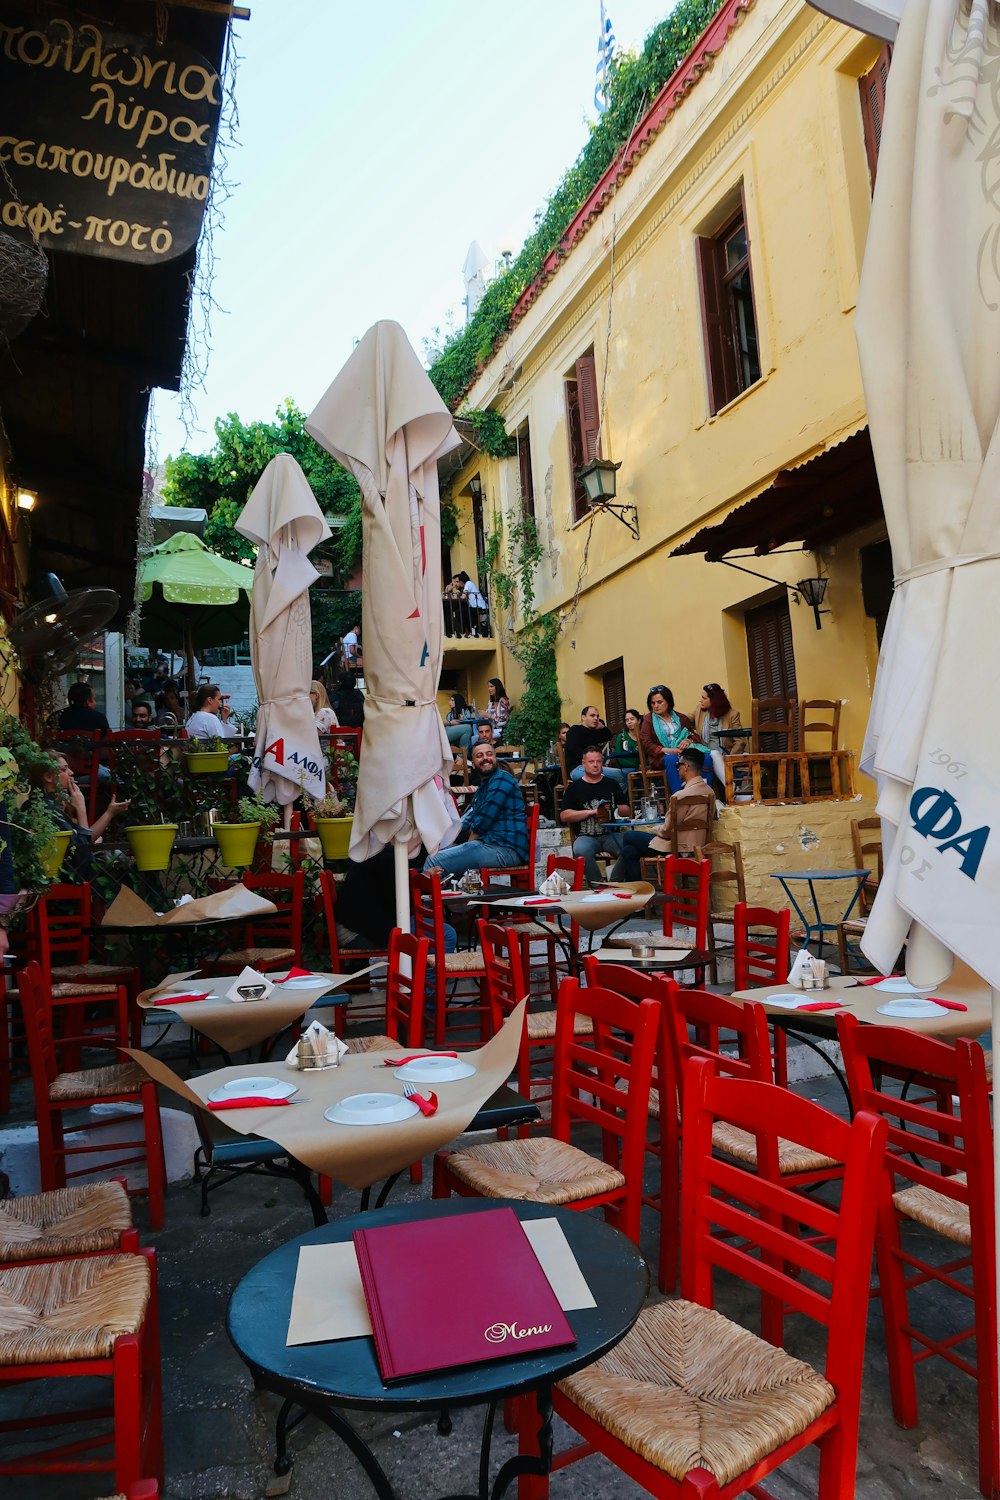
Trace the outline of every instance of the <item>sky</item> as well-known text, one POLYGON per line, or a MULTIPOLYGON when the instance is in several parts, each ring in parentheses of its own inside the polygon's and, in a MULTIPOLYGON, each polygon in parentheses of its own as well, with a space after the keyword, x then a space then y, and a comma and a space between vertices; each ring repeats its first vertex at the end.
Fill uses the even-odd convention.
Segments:
MULTIPOLYGON (((155 394, 156 459, 181 451, 206 452, 213 446, 212 422, 233 410, 245 421, 269 420, 286 396, 310 411, 370 325, 383 318, 399 320, 422 358, 425 340, 464 320, 462 267, 474 239, 494 261, 505 249, 517 254, 547 197, 582 148, 595 113, 593 103, 600 0, 310 0, 248 0, 252 19, 236 24, 238 131, 227 174, 234 187, 214 243, 216 266, 210 359, 204 389, 194 393, 195 429, 186 435, 175 395, 155 394)), ((638 49, 651 28, 671 10, 671 0, 605 0, 620 47, 638 49)))

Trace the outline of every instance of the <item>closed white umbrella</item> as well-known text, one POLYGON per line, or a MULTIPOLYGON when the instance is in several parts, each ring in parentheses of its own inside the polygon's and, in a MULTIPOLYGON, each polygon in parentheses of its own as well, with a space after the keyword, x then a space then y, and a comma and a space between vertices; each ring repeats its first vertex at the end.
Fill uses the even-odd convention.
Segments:
POLYGON ((312 670, 311 614, 307 589, 319 575, 307 556, 310 550, 332 534, 298 462, 286 453, 271 459, 237 521, 235 530, 258 545, 251 606, 251 653, 259 703, 254 761, 248 784, 279 805, 289 806, 303 791, 319 799, 325 792, 324 764, 309 693, 312 670))
POLYGON ((363 639, 367 695, 359 780, 350 856, 362 861, 393 842, 397 849, 397 917, 406 926, 405 847, 418 837, 432 853, 454 835, 454 819, 440 786, 453 760, 436 701, 443 646, 438 459, 460 443, 451 417, 398 323, 379 322, 368 331, 306 422, 307 431, 358 478, 363 500, 363 639))

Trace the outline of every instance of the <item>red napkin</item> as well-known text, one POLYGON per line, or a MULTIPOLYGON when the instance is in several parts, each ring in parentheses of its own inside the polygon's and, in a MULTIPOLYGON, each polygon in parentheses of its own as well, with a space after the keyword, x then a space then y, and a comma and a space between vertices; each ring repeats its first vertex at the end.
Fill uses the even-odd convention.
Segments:
POLYGON ((409 1096, 410 1100, 418 1107, 424 1116, 431 1116, 436 1113, 438 1106, 438 1101, 436 1093, 430 1091, 426 1097, 416 1094, 409 1096))
POLYGON ((817 1012, 833 1010, 838 1010, 844 1008, 841 1002, 837 1001, 823 1001, 805 1004, 796 1007, 797 1012, 817 1012))
POLYGON ((284 977, 283 979, 275 981, 278 985, 289 980, 305 977, 312 977, 313 972, 297 966, 293 966, 284 977))
POLYGON ((401 1067, 408 1063, 422 1061, 429 1057, 439 1057, 458 1058, 457 1052, 451 1051, 444 1051, 410 1055, 400 1059, 383 1059, 383 1066, 390 1067, 401 1067))
POLYGON ((539 898, 526 899, 523 903, 524 906, 535 906, 556 905, 560 904, 559 899, 548 897, 541 897, 539 898))
POLYGON ((209 1110, 217 1112, 232 1109, 238 1109, 261 1108, 277 1106, 287 1106, 290 1102, 288 1098, 277 1098, 259 1095, 247 1097, 234 1097, 218 1102, 208 1101, 207 1106, 209 1110))
POLYGON ((154 1006, 173 1007, 177 1005, 204 1000, 208 998, 208 992, 198 993, 174 994, 152 999, 149 1003, 154 1006))
POLYGON ((968 1006, 962 1003, 934 996, 924 997, 936 1004, 950 1010, 965 1012, 968 1010, 968 1006))
POLYGON ((868 978, 860 979, 856 982, 861 986, 873 986, 881 983, 886 979, 890 978, 895 979, 900 979, 906 977, 899 974, 895 974, 886 976, 878 975, 868 978))

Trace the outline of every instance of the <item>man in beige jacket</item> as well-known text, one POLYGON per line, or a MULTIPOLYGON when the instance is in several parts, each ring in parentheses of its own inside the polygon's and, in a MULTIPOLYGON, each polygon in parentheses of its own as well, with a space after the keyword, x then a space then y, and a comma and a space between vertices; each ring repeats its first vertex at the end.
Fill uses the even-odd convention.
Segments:
POLYGON ((670 798, 665 821, 652 835, 634 829, 625 833, 621 855, 611 873, 614 881, 633 881, 641 879, 641 858, 671 853, 671 829, 676 826, 678 853, 688 857, 710 840, 712 823, 716 814, 716 798, 702 775, 705 757, 702 751, 692 746, 683 751, 678 760, 678 773, 682 782, 682 788, 670 798))

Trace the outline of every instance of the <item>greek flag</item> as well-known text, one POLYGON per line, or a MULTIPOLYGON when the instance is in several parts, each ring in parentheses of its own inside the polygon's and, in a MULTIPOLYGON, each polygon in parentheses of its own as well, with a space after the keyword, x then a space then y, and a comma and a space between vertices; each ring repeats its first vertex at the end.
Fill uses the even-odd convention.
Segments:
POLYGON ((597 114, 603 114, 607 107, 607 97, 606 90, 609 67, 617 45, 612 23, 606 12, 605 5, 602 0, 594 98, 594 106, 597 114))

